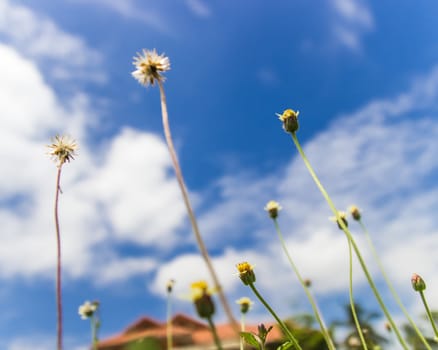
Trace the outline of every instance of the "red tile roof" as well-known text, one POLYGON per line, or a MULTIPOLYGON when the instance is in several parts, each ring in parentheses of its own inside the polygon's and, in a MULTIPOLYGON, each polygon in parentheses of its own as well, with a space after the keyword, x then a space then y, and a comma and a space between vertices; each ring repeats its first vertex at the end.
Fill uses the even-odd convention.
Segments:
MULTIPOLYGON (((141 317, 126 328, 124 331, 117 335, 99 341, 98 349, 103 350, 114 350, 123 349, 123 346, 131 342, 148 338, 153 338, 158 341, 163 350, 167 348, 166 329, 166 323, 159 322, 148 317, 141 317)), ((208 325, 183 314, 177 314, 172 319, 172 331, 174 347, 175 349, 202 347, 207 347, 213 345, 214 341, 208 325)), ((239 337, 233 328, 230 324, 220 324, 216 326, 219 337, 224 344, 224 349, 230 347, 225 345, 226 343, 232 347, 239 345, 239 337)), ((271 341, 278 341, 282 338, 282 334, 278 327, 274 327, 267 338, 271 341)), ((246 325, 246 330, 257 334, 257 325, 246 325)))

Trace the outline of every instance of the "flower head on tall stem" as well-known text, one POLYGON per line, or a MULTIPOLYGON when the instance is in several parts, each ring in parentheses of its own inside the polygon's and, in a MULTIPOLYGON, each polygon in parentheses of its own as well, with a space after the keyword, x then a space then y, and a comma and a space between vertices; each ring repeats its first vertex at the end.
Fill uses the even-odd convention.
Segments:
POLYGON ((422 277, 415 273, 414 273, 411 278, 411 282, 412 286, 415 291, 420 292, 424 291, 426 289, 426 285, 425 282, 422 277))
POLYGON ((281 114, 276 113, 276 114, 283 123, 283 128, 286 132, 290 133, 294 133, 299 129, 299 125, 298 120, 299 111, 295 111, 291 109, 287 109, 281 114))
POLYGON ((253 303, 250 298, 246 297, 242 297, 235 302, 239 305, 240 305, 240 311, 242 314, 246 314, 251 308, 253 304, 253 303))
POLYGON ((361 220, 361 213, 360 209, 357 206, 353 205, 349 207, 349 211, 354 220, 359 221, 361 220))
POLYGON ((99 305, 100 304, 96 301, 91 302, 89 301, 85 301, 78 309, 78 313, 81 317, 84 320, 89 318, 93 316, 97 309, 99 305))
POLYGON ((335 216, 330 217, 329 219, 332 221, 337 223, 340 230, 343 230, 343 228, 341 224, 338 220, 341 220, 345 227, 349 227, 348 226, 347 216, 346 213, 342 211, 338 211, 338 218, 335 216))
POLYGON ((215 312, 215 306, 212 297, 211 297, 215 290, 209 288, 207 282, 202 280, 196 282, 192 283, 191 288, 191 298, 194 304, 199 317, 207 319, 212 317, 215 312))
POLYGON ((95 301, 91 302, 87 301, 79 307, 78 312, 82 319, 90 319, 91 324, 92 342, 93 346, 92 349, 97 350, 98 346, 98 331, 100 327, 100 320, 98 316, 98 310, 100 305, 100 301, 95 301))
POLYGON ((49 154, 56 163, 57 167, 56 185, 54 209, 57 253, 56 284, 57 323, 57 349, 62 350, 63 322, 62 300, 61 263, 61 240, 58 210, 60 187, 61 172, 63 164, 72 160, 76 156, 77 144, 73 139, 68 136, 64 136, 56 135, 52 140, 52 144, 48 145, 49 149, 50 149, 49 154))
POLYGON ((160 92, 161 110, 164 134, 171 158, 176 177, 193 230, 196 241, 202 257, 206 264, 215 286, 218 292, 220 301, 229 320, 236 332, 238 332, 238 328, 237 323, 233 316, 227 300, 219 282, 219 279, 214 268, 199 229, 194 211, 192 207, 187 189, 174 145, 170 128, 165 91, 163 85, 164 77, 161 73, 168 71, 170 68, 170 62, 168 57, 164 56, 164 54, 158 55, 155 49, 151 51, 143 49, 143 53, 136 56, 133 63, 136 69, 131 75, 145 86, 157 84, 160 92))
POLYGON ((256 281, 256 277, 253 268, 255 267, 247 262, 241 262, 243 263, 239 263, 236 265, 238 272, 238 274, 244 285, 248 285, 252 284, 256 281))
POLYGON ((160 73, 170 70, 170 62, 168 57, 163 54, 158 55, 155 49, 151 50, 152 51, 143 49, 142 53, 138 53, 134 59, 133 64, 137 69, 131 73, 134 78, 141 84, 147 87, 149 85, 153 86, 155 82, 161 82, 165 80, 164 76, 160 73))
POLYGON ((71 138, 70 136, 66 135, 57 135, 52 139, 52 144, 48 145, 50 149, 49 154, 53 160, 57 163, 58 167, 61 167, 64 163, 69 162, 76 156, 76 152, 78 148, 76 141, 71 138))
POLYGON ((269 216, 273 219, 275 219, 279 216, 278 215, 279 212, 282 208, 279 203, 273 200, 270 200, 266 205, 264 209, 268 212, 269 216))

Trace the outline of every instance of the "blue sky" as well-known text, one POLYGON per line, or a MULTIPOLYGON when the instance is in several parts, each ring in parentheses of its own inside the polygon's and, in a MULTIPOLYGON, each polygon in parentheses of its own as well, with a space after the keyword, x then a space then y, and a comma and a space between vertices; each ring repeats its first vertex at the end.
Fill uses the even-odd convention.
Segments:
MULTIPOLYGON (((64 168, 60 209, 63 251, 66 349, 86 349, 90 326, 77 315, 77 307, 86 300, 100 299, 102 306, 102 337, 116 333, 142 314, 164 319, 166 280, 176 278, 176 295, 187 294, 190 282, 207 276, 195 244, 171 166, 162 131, 158 89, 141 87, 131 76, 133 56, 143 48, 166 52, 172 64, 165 83, 172 130, 184 173, 205 240, 230 301, 249 294, 234 274, 236 263, 246 259, 256 265, 259 288, 285 316, 309 310, 302 293, 280 251, 272 225, 262 207, 273 198, 283 205, 280 221, 286 241, 304 276, 312 279, 314 291, 328 319, 341 317, 341 307, 347 300, 347 251, 344 236, 327 219, 331 214, 274 114, 288 108, 300 109, 300 141, 339 209, 358 204, 392 279, 415 317, 422 311, 408 281, 414 271, 427 279, 431 308, 438 308, 436 269, 438 190, 438 53, 436 22, 438 5, 434 2, 301 1, 216 1, 196 0, 178 1, 100 0, 24 1, 0 0, 0 133, 2 169, 0 185, 0 348, 9 350, 54 349, 56 318, 54 283, 56 258, 53 207, 56 168, 47 155, 46 145, 57 132, 70 134, 80 143, 79 157, 64 168)), ((372 309, 377 309, 359 268, 355 270, 356 295, 372 309)), ((270 319, 257 303, 252 313, 254 321, 270 319)), ((179 299, 174 310, 194 314, 190 304, 179 299)), ((362 235, 356 234, 366 258, 371 261, 362 235)), ((374 264, 369 266, 380 281, 374 264)))

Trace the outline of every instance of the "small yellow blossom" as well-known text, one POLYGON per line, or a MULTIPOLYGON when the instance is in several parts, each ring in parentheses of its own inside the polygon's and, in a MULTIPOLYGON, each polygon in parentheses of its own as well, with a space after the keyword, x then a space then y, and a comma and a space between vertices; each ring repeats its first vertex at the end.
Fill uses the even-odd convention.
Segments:
POLYGON ((99 303, 95 301, 93 302, 87 301, 85 302, 80 307, 79 305, 78 313, 81 317, 82 319, 86 319, 91 317, 96 311, 98 307, 99 303))
POLYGON ((168 57, 163 54, 158 55, 155 49, 151 51, 143 49, 142 54, 137 52, 137 55, 134 59, 133 64, 137 69, 131 73, 134 78, 141 84, 147 87, 149 85, 154 85, 155 82, 161 82, 165 80, 161 73, 170 70, 170 62, 168 57))
MULTIPOLYGON (((347 226, 348 228, 348 224, 347 217, 346 213, 342 211, 338 211, 339 218, 341 219, 346 228, 347 226)), ((339 228, 340 229, 342 230, 343 229, 341 225, 338 221, 336 216, 331 216, 333 217, 328 218, 332 221, 337 223, 339 228)))
POLYGON ((298 118, 299 112, 300 111, 295 111, 291 109, 287 109, 281 114, 276 113, 276 114, 283 123, 283 127, 286 132, 292 133, 296 132, 299 128, 298 118))
POLYGON ((270 217, 273 219, 277 218, 278 217, 278 213, 282 208, 279 203, 273 200, 270 200, 266 205, 264 209, 268 212, 270 217))
POLYGON ((241 262, 243 263, 239 263, 236 265, 239 275, 240 278, 245 285, 253 284, 256 280, 255 274, 253 270, 253 266, 248 263, 249 262, 241 262))
POLYGON ((69 162, 74 159, 74 156, 76 156, 76 152, 78 148, 76 141, 69 136, 65 135, 61 136, 57 134, 52 141, 52 144, 47 146, 50 148, 49 156, 50 155, 54 161, 58 163, 58 167, 62 166, 65 162, 69 162))
POLYGON ((246 314, 250 309, 252 307, 253 303, 250 298, 246 297, 242 297, 235 302, 239 305, 240 305, 240 310, 242 314, 246 314))
POLYGON ((352 216, 354 220, 359 221, 361 218, 361 212, 357 206, 353 205, 351 207, 350 205, 349 211, 352 216))
POLYGON ((191 284, 191 298, 194 304, 199 317, 204 318, 210 318, 214 314, 215 310, 215 306, 213 300, 211 296, 214 292, 214 290, 208 288, 207 281, 201 280, 191 284))

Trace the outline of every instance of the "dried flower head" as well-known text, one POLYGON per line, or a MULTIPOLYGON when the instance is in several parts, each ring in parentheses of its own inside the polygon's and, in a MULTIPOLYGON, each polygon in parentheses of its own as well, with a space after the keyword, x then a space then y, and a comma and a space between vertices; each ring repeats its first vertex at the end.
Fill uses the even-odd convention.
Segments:
POLYGON ((268 212, 269 216, 273 219, 275 219, 278 217, 278 213, 282 208, 279 203, 273 200, 270 200, 266 205, 264 209, 268 212))
POLYGON ((65 162, 69 162, 74 159, 74 156, 76 156, 76 152, 78 148, 76 141, 69 136, 65 135, 59 136, 61 135, 57 135, 52 139, 52 144, 47 146, 50 148, 49 154, 54 161, 58 163, 58 167, 62 166, 65 162))
POLYGON ((251 265, 247 262, 243 262, 236 265, 238 272, 240 278, 245 285, 253 284, 256 280, 256 277, 254 272, 253 269, 254 266, 251 265))
POLYGON ((250 309, 252 307, 253 303, 250 298, 246 297, 242 297, 235 302, 239 305, 240 305, 240 310, 242 314, 246 314, 250 309))
POLYGON ((166 79, 160 73, 170 70, 170 62, 168 57, 163 54, 158 55, 155 49, 151 51, 143 49, 142 54, 137 52, 137 56, 134 59, 133 64, 136 68, 136 70, 132 72, 132 76, 141 84, 147 87, 149 85, 154 85, 155 82, 161 82, 166 79))
POLYGON ((215 306, 213 300, 210 296, 213 294, 214 290, 208 288, 207 282, 203 280, 191 283, 191 297, 194 304, 199 317, 204 318, 210 318, 214 314, 215 310, 215 306))
POLYGON ((359 221, 361 218, 361 213, 358 207, 354 205, 352 205, 351 207, 350 205, 349 211, 351 214, 354 220, 359 221))
MULTIPOLYGON (((347 217, 346 213, 342 211, 338 211, 339 219, 342 220, 342 221, 346 228, 347 226, 348 228, 348 224, 347 217)), ((330 220, 337 223, 339 228, 339 229, 343 230, 342 226, 341 225, 336 216, 334 216, 329 218, 330 220)))
POLYGON ((78 314, 80 315, 82 319, 86 319, 92 317, 98 308, 99 304, 99 302, 95 301, 91 302, 89 301, 85 301, 84 304, 81 305, 78 310, 78 314))
POLYGON ((295 132, 299 129, 299 125, 298 120, 299 111, 295 111, 291 109, 287 109, 281 114, 276 113, 276 114, 283 123, 283 128, 286 132, 290 133, 294 133, 295 132))
POLYGON ((426 285, 424 279, 423 281, 422 277, 415 273, 414 273, 411 278, 411 280, 412 286, 415 291, 420 292, 424 291, 426 289, 426 285))

